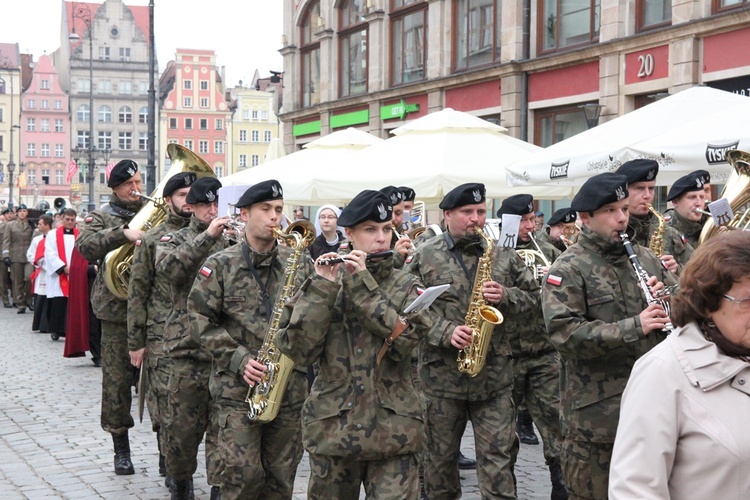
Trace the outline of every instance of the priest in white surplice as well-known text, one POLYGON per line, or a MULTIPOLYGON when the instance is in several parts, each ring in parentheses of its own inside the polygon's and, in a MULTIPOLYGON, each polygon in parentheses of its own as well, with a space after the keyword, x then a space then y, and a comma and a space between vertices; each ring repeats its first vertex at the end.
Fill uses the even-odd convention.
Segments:
POLYGON ((63 213, 62 226, 48 233, 45 248, 45 267, 48 273, 47 290, 47 299, 50 309, 50 331, 53 338, 66 335, 67 301, 70 285, 68 277, 69 273, 69 266, 76 239, 78 235, 78 230, 75 226, 76 220, 76 211, 67 208, 63 213))
POLYGON ((32 331, 38 331, 41 333, 45 333, 49 332, 49 305, 46 300, 47 274, 44 264, 45 248, 46 236, 52 228, 53 220, 51 216, 47 215, 42 215, 37 224, 37 228, 40 234, 34 237, 27 251, 27 261, 35 267, 30 277, 31 289, 33 295, 34 313, 32 324, 32 331))

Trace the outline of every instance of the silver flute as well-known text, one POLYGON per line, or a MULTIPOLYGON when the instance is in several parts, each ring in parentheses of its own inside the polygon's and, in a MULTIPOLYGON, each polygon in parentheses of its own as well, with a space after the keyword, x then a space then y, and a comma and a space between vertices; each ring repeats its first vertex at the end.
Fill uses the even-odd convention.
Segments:
MULTIPOLYGON (((345 261, 344 257, 333 257, 335 258, 319 259, 316 264, 322 265, 331 266, 345 261)), ((388 251, 378 252, 366 255, 366 261, 369 262, 375 259, 389 257, 393 254, 393 251, 389 250, 388 251)))

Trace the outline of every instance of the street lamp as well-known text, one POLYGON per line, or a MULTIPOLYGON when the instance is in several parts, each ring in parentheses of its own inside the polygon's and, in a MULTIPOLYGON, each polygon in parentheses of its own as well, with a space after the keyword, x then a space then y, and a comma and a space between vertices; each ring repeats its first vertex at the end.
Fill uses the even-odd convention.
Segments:
POLYGON ((578 108, 583 110, 584 116, 587 124, 587 128, 590 129, 597 126, 599 121, 601 110, 605 107, 597 103, 586 103, 588 104, 579 105, 578 108))
MULTIPOLYGON (((9 175, 9 207, 13 205, 13 178, 16 165, 14 161, 14 142, 13 137, 15 128, 20 128, 20 125, 13 125, 14 115, 14 94, 13 75, 7 58, 3 58, 0 62, 0 68, 7 70, 10 78, 10 99, 11 103, 10 108, 10 137, 9 160, 7 167, 9 175)), ((0 79, 0 86, 5 86, 6 82, 1 76, 0 79)), ((0 161, 0 169, 2 169, 3 165, 0 161)))

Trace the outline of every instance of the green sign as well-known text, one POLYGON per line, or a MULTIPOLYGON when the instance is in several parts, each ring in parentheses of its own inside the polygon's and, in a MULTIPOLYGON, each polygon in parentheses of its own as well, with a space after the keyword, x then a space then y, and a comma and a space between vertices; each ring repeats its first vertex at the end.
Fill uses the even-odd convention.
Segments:
POLYGON ((300 124, 295 124, 293 127, 293 136, 300 136, 307 135, 315 133, 319 133, 321 129, 321 120, 317 120, 300 124))
POLYGON ((330 118, 330 128, 337 128, 354 125, 365 123, 369 123, 369 108, 364 110, 357 111, 336 115, 332 115, 330 118))
POLYGON ((396 104, 384 106, 381 107, 380 114, 381 120, 399 119, 404 120, 407 114, 419 111, 419 104, 408 104, 402 99, 401 102, 396 104))

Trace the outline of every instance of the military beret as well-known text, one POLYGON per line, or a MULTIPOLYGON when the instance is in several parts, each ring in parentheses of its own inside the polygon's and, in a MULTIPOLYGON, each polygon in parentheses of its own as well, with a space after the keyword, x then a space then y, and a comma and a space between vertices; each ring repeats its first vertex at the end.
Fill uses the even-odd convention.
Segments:
POLYGON ((161 195, 164 197, 170 196, 179 189, 190 187, 197 179, 196 173, 192 172, 180 172, 169 179, 166 184, 161 195))
POLYGON ((356 195, 342 211, 337 224, 343 227, 352 227, 363 222, 372 221, 380 223, 392 220, 393 207, 389 196, 381 191, 365 190, 356 195))
POLYGON ((700 175, 703 181, 703 185, 712 183, 711 182, 711 177, 709 172, 701 169, 702 170, 697 170, 692 173, 700 175))
POLYGON ((667 196, 667 201, 671 201, 679 197, 688 192, 695 191, 702 191, 705 183, 703 174, 699 173, 702 171, 696 171, 679 178, 671 187, 667 196))
POLYGON ((196 180, 191 186, 185 201, 189 204, 205 203, 209 204, 218 200, 218 189, 222 187, 221 183, 218 179, 211 177, 203 177, 196 180))
POLYGON ((10 207, 6 207, 0 214, 0 215, 4 215, 8 213, 12 212, 12 208, 10 207))
POLYGON ((406 186, 402 186, 398 188, 402 194, 403 196, 403 200, 406 201, 414 201, 416 197, 416 193, 415 192, 412 188, 406 186))
POLYGON ((115 188, 133 177, 138 171, 138 166, 136 162, 132 160, 126 159, 118 162, 111 171, 107 185, 110 188, 115 188))
POLYGON ((577 221, 577 215, 576 211, 571 208, 563 208, 554 212, 548 222, 548 226, 553 226, 559 223, 571 223, 577 221))
POLYGON ((15 211, 17 212, 20 210, 28 210, 27 206, 24 204, 18 204, 20 205, 16 206, 15 211))
POLYGON ((252 205, 258 203, 268 201, 283 199, 283 191, 282 187, 278 181, 272 179, 255 184, 247 189, 237 202, 236 207, 240 208, 252 205))
POLYGON ((503 214, 509 214, 522 216, 534 212, 533 200, 533 196, 528 194, 517 194, 504 199, 500 207, 497 212, 497 217, 502 217, 503 214))
POLYGON ((619 167, 615 173, 623 175, 627 178, 627 183, 630 184, 640 182, 654 181, 658 175, 659 165, 655 160, 647 159, 634 159, 626 162, 619 167))
POLYGON ((622 200, 629 197, 627 177, 617 173, 608 172, 596 175, 586 180, 572 201, 571 208, 578 212, 592 212, 607 204, 622 200))
POLYGON ((471 204, 476 204, 485 202, 486 191, 483 183, 466 183, 456 187, 444 196, 443 200, 439 203, 439 208, 443 210, 449 210, 458 207, 471 204))
POLYGON ((404 201, 404 195, 400 189, 394 186, 387 186, 379 190, 384 194, 389 197, 390 203, 394 206, 399 204, 404 201))

